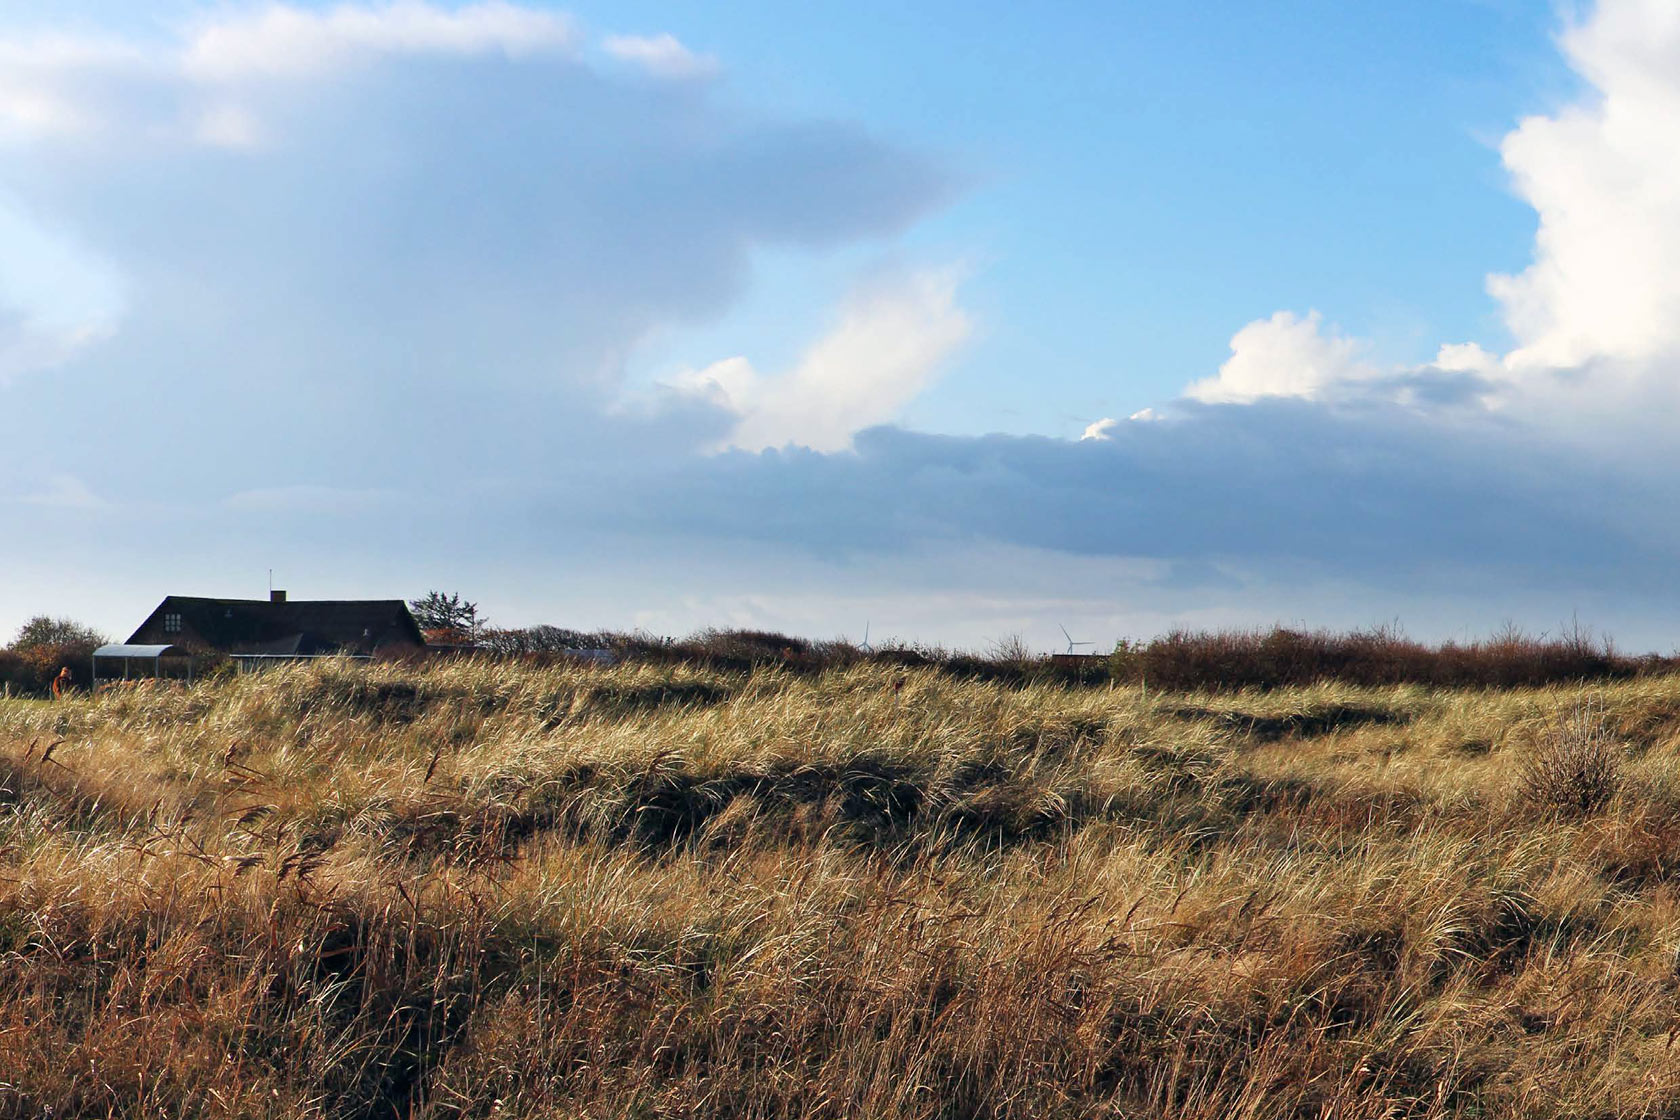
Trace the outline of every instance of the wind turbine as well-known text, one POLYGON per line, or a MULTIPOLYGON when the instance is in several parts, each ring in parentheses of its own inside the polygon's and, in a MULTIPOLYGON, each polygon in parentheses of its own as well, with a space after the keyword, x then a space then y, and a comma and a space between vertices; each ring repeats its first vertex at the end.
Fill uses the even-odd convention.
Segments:
POLYGON ((869 633, 870 623, 867 619, 860 649, 866 654, 872 653, 872 649, 869 641, 869 633))
POLYGON ((1067 655, 1074 655, 1076 651, 1076 647, 1083 646, 1093 646, 1097 643, 1089 641, 1077 642, 1073 640, 1065 627, 1058 625, 1068 642, 1067 655))

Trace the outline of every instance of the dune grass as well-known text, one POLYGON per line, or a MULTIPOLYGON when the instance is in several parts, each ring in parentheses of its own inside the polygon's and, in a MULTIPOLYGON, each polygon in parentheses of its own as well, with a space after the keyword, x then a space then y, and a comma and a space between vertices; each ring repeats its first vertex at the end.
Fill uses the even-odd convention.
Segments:
POLYGON ((865 663, 813 673, 460 662, 422 668, 318 663, 184 689, 120 691, 58 703, 0 701, 0 1116, 1431 1117, 1658 1117, 1680 1110, 1680 678, 1660 675, 1592 686, 1486 690, 1331 685, 1224 694, 1010 684, 865 663))

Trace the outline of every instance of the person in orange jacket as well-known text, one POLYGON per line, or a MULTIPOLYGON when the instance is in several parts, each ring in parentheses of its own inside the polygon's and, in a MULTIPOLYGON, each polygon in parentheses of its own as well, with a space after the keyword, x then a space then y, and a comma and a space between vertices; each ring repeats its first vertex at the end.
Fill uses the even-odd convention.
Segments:
POLYGON ((61 668, 61 670, 57 677, 53 680, 51 689, 54 699, 61 699, 75 688, 70 668, 66 666, 61 668))

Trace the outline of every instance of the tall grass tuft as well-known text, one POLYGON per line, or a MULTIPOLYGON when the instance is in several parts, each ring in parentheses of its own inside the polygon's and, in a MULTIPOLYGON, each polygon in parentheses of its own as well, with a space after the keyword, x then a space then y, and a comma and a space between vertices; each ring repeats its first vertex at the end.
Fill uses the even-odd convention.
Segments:
POLYGON ((1534 750, 1523 761, 1518 778, 1521 796, 1531 805, 1544 811, 1576 815, 1593 814, 1608 805, 1623 782, 1623 748, 1603 715, 1590 704, 1576 706, 1540 739, 1534 750))

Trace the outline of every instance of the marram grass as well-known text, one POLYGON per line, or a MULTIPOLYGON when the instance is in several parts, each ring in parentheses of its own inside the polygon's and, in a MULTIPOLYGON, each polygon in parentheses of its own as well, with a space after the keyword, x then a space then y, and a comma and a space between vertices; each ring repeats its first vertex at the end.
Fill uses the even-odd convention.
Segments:
POLYGON ((1605 686, 1477 691, 1330 686, 1214 695, 996 684, 866 665, 802 675, 633 667, 521 668, 470 660, 423 669, 326 663, 181 689, 132 689, 64 702, 0 701, 0 1116, 553 1117, 1660 1117, 1680 1112, 1680 678, 1651 676, 1605 686))

